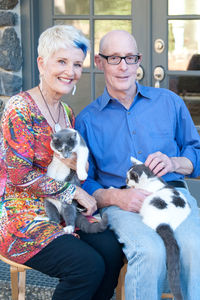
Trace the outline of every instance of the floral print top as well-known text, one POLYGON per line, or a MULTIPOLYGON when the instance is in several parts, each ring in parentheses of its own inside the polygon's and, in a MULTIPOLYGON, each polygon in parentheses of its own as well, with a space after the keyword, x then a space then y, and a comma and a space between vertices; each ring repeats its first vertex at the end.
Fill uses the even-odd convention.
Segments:
MULTIPOLYGON (((24 263, 33 256, 54 239, 59 236, 65 234, 61 225, 45 220, 44 199, 47 195, 58 199, 68 197, 71 186, 69 183, 56 181, 46 175, 47 168, 52 159, 53 153, 50 144, 52 129, 49 125, 31 96, 26 92, 22 92, 8 100, 1 122, 0 153, 0 254, 18 263, 24 263)), ((74 127, 74 117, 71 109, 66 104, 62 103, 66 118, 66 127, 74 127)))

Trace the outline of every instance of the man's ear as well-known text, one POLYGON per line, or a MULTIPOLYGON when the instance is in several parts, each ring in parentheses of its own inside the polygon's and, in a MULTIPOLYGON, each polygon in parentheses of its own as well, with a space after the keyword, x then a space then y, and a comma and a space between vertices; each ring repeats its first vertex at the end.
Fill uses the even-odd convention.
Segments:
POLYGON ((95 54, 95 63, 98 69, 102 71, 103 71, 103 65, 101 57, 97 54, 96 56, 95 54))
POLYGON ((141 64, 142 58, 142 54, 139 54, 140 57, 138 61, 139 65, 141 64))

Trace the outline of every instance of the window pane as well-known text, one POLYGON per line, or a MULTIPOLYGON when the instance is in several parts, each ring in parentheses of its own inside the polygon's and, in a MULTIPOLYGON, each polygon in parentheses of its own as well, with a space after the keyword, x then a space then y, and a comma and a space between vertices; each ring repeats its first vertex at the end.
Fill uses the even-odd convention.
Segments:
POLYGON ((180 95, 185 102, 192 116, 193 122, 194 120, 195 125, 200 125, 200 77, 198 76, 170 76, 169 81, 169 89, 180 95))
POLYGON ((168 23, 168 46, 168 70, 187 70, 193 55, 200 53, 200 20, 170 20, 168 23))
POLYGON ((64 101, 65 102, 71 106, 75 114, 75 116, 88 104, 91 102, 90 89, 91 88, 90 83, 90 74, 84 73, 81 78, 77 84, 77 87, 76 92, 74 96, 70 94, 70 95, 63 96, 63 98, 62 98, 64 101))
POLYGON ((94 0, 94 10, 96 15, 131 15, 131 5, 132 1, 130 0, 108 0, 110 1, 104 0, 94 0))
POLYGON ((102 94, 104 90, 105 84, 104 75, 102 74, 96 74, 95 77, 95 98, 96 98, 102 94))
POLYGON ((132 31, 132 22, 128 20, 96 20, 95 23, 95 53, 98 53, 99 49, 99 42, 100 40, 108 31, 117 29, 124 30, 125 30, 131 33, 132 31))
POLYGON ((89 4, 89 0, 54 0, 54 14, 57 15, 89 15, 90 9, 89 4), (84 6, 83 4, 84 1, 84 6))
MULTIPOLYGON (((62 24, 71 25, 82 31, 89 40, 89 20, 56 20, 55 19, 54 24, 62 24)), ((85 68, 90 66, 90 53, 87 53, 87 55, 83 65, 85 68)))
POLYGON ((169 0, 168 3, 168 14, 171 15, 177 15, 194 14, 200 14, 200 1, 198 0, 169 0))

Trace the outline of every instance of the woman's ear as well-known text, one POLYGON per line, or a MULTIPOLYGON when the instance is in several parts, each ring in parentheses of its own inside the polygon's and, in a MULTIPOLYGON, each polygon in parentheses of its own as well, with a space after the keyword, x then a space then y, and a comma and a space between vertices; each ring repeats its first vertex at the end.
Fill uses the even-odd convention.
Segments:
POLYGON ((95 63, 98 69, 102 71, 103 71, 103 66, 102 59, 99 55, 95 55, 95 63))
POLYGON ((43 75, 44 67, 44 58, 40 56, 38 56, 37 59, 38 71, 39 69, 40 76, 43 75))

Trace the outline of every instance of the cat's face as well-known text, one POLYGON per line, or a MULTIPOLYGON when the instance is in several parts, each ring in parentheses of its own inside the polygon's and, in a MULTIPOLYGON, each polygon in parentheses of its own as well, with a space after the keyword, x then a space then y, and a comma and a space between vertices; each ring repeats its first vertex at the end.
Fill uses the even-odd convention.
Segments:
POLYGON ((132 187, 138 187, 142 185, 140 184, 144 185, 147 180, 152 177, 156 177, 155 176, 151 170, 143 164, 135 164, 128 170, 127 174, 127 178, 126 180, 127 186, 132 187))
POLYGON ((68 128, 66 129, 60 130, 60 131, 52 135, 51 147, 53 151, 60 155, 62 159, 63 158, 67 158, 71 157, 71 156, 74 151, 77 144, 77 134, 75 130, 70 128, 68 128))

